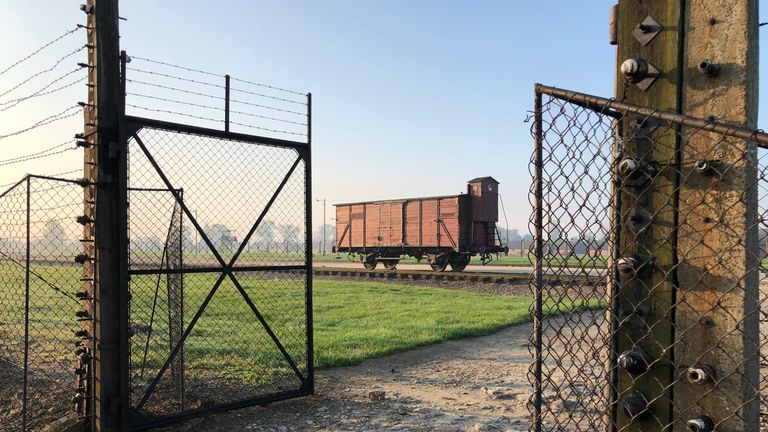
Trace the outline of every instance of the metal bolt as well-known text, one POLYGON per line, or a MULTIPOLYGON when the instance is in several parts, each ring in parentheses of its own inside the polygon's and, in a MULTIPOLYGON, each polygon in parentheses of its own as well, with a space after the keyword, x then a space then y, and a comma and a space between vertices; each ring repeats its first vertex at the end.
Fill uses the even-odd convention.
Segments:
POLYGON ((644 33, 649 33, 653 31, 654 29, 654 27, 650 25, 642 23, 641 23, 636 26, 636 28, 639 30, 644 33))
POLYGON ((708 416, 700 416, 693 419, 688 420, 686 424, 688 430, 692 432, 710 432, 714 430, 715 425, 713 420, 708 416))
POLYGON ((641 393, 634 392, 626 395, 621 399, 620 403, 622 411, 626 416, 633 419, 636 418, 641 417, 648 413, 650 408, 646 399, 641 393))
POLYGON ((79 368, 75 368, 73 372, 74 372, 75 375, 82 375, 86 373, 86 369, 83 367, 77 367, 79 368))
POLYGON ((690 384, 701 385, 710 382, 714 382, 714 372, 711 366, 705 365, 696 365, 687 369, 686 373, 686 377, 690 384))
POLYGON ((633 375, 643 374, 648 368, 648 362, 646 354, 638 348, 636 348, 620 354, 617 360, 618 365, 624 369, 629 373, 633 375))
POLYGON ((622 276, 629 277, 635 277, 645 266, 650 260, 647 258, 634 253, 630 255, 624 256, 619 258, 616 263, 618 271, 622 276))
POLYGON ((77 404, 78 404, 84 401, 85 397, 82 393, 77 393, 71 398, 71 402, 77 404))
POLYGON ((618 167, 618 171, 622 176, 627 177, 636 173, 640 165, 636 159, 632 158, 624 158, 619 162, 618 167))
POLYGON ((639 82, 646 78, 648 74, 648 64, 645 60, 639 59, 626 59, 621 65, 620 69, 623 75, 629 80, 635 83, 639 82))
POLYGON ((90 258, 88 255, 84 254, 80 254, 75 257, 74 261, 79 264, 85 264, 90 258))
POLYGON ((75 312, 75 316, 79 318, 85 318, 89 316, 88 312, 83 310, 80 310, 75 312))
POLYGON ((707 59, 699 63, 698 68, 699 71, 710 77, 715 77, 719 75, 720 69, 720 65, 716 64, 711 60, 707 59))
POLYGON ((87 330, 79 330, 75 332, 75 336, 84 338, 88 336, 88 334, 87 330))

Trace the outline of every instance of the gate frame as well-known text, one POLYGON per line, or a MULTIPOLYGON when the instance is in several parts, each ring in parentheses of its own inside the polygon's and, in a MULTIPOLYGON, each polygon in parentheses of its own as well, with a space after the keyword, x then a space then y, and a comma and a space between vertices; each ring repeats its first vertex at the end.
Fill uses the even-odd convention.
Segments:
MULTIPOLYGON (((122 415, 128 430, 145 430, 228 410, 269 403, 314 394, 314 388, 312 279, 311 156, 311 92, 307 97, 308 137, 306 143, 232 132, 153 119, 133 116, 124 116, 122 133, 123 139, 122 144, 127 149, 128 140, 134 139, 142 151, 142 155, 153 167, 174 199, 212 253, 220 265, 191 270, 197 273, 222 273, 182 334, 181 338, 169 355, 164 364, 145 392, 136 409, 140 409, 151 395, 176 354, 180 351, 193 328, 222 282, 228 277, 233 283, 292 368, 302 383, 298 389, 282 392, 266 394, 248 399, 225 403, 143 421, 143 417, 137 415, 130 401, 130 372, 129 361, 124 361, 121 370, 123 396, 122 415), (228 263, 221 256, 182 198, 176 185, 172 185, 138 134, 144 128, 169 131, 182 134, 203 136, 216 139, 245 142, 250 144, 283 148, 296 150, 298 156, 270 199, 265 205, 255 222, 228 263), (306 360, 307 364, 306 377, 302 374, 256 307, 244 291, 234 273, 238 271, 272 271, 277 270, 305 270, 305 294, 306 360), (303 265, 236 266, 238 259, 273 204, 302 161, 304 162, 305 191, 305 259, 303 265)), ((121 341, 128 347, 128 318, 122 321, 121 341)), ((158 270, 132 270, 127 274, 155 274, 158 270)), ((128 303, 126 298, 120 309, 128 316, 128 303)), ((126 348, 124 355, 131 355, 126 348)))

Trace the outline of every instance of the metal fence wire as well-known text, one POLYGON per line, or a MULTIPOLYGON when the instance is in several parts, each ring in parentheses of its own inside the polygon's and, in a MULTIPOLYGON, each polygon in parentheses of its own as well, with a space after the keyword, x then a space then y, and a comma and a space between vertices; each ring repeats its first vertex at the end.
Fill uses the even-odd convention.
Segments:
POLYGON ((749 431, 768 430, 768 344, 766 226, 768 195, 768 136, 760 132, 538 85, 533 134, 537 145, 530 165, 534 180, 530 196, 535 209, 530 224, 536 235, 531 257, 536 269, 532 277, 534 326, 530 378, 535 390, 529 406, 533 417, 532 431, 749 431), (605 254, 579 254, 573 245, 585 241, 605 242, 610 246, 605 254))
POLYGON ((40 431, 51 422, 77 418, 92 396, 86 382, 91 369, 92 343, 89 335, 91 302, 83 293, 83 263, 74 260, 82 251, 81 240, 83 229, 77 218, 82 214, 83 182, 30 175, 0 194, 0 318, 0 398, 4 401, 0 416, 0 431, 40 431))
POLYGON ((305 144, 239 135, 129 116, 129 274, 129 380, 132 427, 139 429, 168 423, 213 411, 267 402, 310 393, 313 387, 311 327, 310 243, 308 239, 308 150, 305 144), (259 244, 279 242, 279 247, 263 248, 259 244))

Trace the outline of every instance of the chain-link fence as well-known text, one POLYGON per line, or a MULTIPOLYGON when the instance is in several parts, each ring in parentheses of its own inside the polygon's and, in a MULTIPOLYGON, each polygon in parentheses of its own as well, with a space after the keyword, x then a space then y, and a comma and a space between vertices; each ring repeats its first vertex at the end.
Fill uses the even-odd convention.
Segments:
POLYGON ((149 427, 211 411, 276 400, 311 392, 313 387, 311 352, 311 296, 309 264, 311 256, 308 228, 307 146, 297 143, 225 133, 145 119, 129 118, 129 183, 130 281, 129 328, 130 362, 129 379, 132 426, 149 427), (270 248, 261 245, 275 243, 275 237, 286 247, 270 248))
POLYGON ((532 280, 535 322, 532 342, 534 359, 530 377, 535 390, 530 406, 534 420, 532 430, 583 431, 754 431, 766 429, 768 374, 766 295, 766 220, 768 175, 768 136, 759 132, 562 90, 538 86, 533 134, 537 144, 531 165, 534 181, 530 195, 535 209, 530 223, 536 235, 532 256, 536 267, 532 280), (574 242, 595 241, 608 243, 610 252, 606 257, 574 253, 574 242), (590 310, 557 315, 561 307, 575 302, 589 305, 590 310), (583 274, 596 276, 585 281, 583 274))
POLYGON ((83 263, 75 260, 82 250, 81 242, 83 227, 77 220, 82 213, 83 182, 35 176, 28 176, 0 195, 0 401, 0 431, 27 431, 40 430, 49 423, 78 416, 79 409, 92 397, 85 383, 90 370, 91 339, 89 333, 91 303, 83 294, 83 263))

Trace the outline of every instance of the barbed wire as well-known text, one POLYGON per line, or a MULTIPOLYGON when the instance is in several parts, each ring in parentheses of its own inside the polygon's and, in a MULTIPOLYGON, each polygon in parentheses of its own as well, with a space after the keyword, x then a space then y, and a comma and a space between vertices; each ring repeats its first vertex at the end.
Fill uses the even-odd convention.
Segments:
POLYGON ((138 60, 156 64, 170 67, 191 72, 201 73, 206 75, 219 77, 223 78, 224 75, 214 73, 188 67, 173 64, 161 61, 130 55, 131 60, 138 60))
POLYGON ((148 111, 153 112, 163 113, 177 115, 191 118, 219 123, 224 123, 224 119, 216 119, 208 117, 199 116, 191 114, 185 113, 169 110, 152 108, 130 104, 126 103, 126 106, 134 108, 148 111))
POLYGON ((85 46, 81 46, 75 50, 65 55, 60 58, 50 67, 41 71, 37 72, 33 74, 28 77, 2 93, 0 93, 0 98, 12 92, 21 87, 32 80, 40 76, 53 70, 66 59, 78 53, 86 48, 85 46))
MULTIPOLYGON (((76 173, 82 173, 84 169, 80 168, 73 170, 59 173, 47 174, 41 174, 48 177, 56 177, 63 176, 76 173)), ((20 180, 15 181, 3 184, 0 184, 0 188, 17 184, 20 180)))
POLYGON ((59 41, 83 28, 83 27, 79 25, 72 29, 67 31, 63 34, 53 39, 31 53, 7 67, 0 72, 0 76, 6 73, 17 66, 26 61, 40 52, 59 41))
MULTIPOLYGON (((127 82, 159 88, 183 93, 193 95, 219 100, 225 100, 226 98, 222 96, 208 94, 179 88, 160 84, 152 83, 140 80, 126 79, 127 82)), ((302 116, 306 116, 308 114, 300 112, 274 107, 264 105, 235 99, 230 99, 230 103, 237 103, 269 110, 302 116)))
POLYGON ((230 124, 235 125, 242 126, 248 128, 256 129, 275 133, 286 134, 305 137, 307 135, 304 133, 300 133, 282 130, 272 129, 259 126, 252 125, 231 121, 230 120, 230 124))
POLYGON ((77 68, 58 77, 36 91, 26 96, 2 102, 0 102, 0 113, 18 105, 21 103, 31 99, 48 95, 61 91, 87 79, 87 76, 80 77, 76 80, 50 90, 47 90, 56 83, 73 74, 82 70, 81 68, 77 68))
POLYGON ((0 135, 0 140, 22 134, 46 125, 54 122, 60 120, 71 117, 77 114, 81 109, 80 105, 75 105, 69 107, 62 111, 58 113, 44 118, 32 125, 23 129, 17 131, 2 135, 0 135), (77 111, 70 112, 75 109, 77 111))
POLYGON ((243 83, 256 86, 270 89, 284 92, 301 96, 306 96, 306 94, 299 92, 278 87, 270 85, 259 83, 249 81, 232 77, 229 78, 234 81, 243 83))
POLYGON ((252 95, 260 97, 267 98, 284 102, 306 106, 306 102, 302 101, 298 101, 267 95, 262 93, 254 92, 236 88, 230 88, 230 91, 243 93, 252 95))
MULTIPOLYGON (((226 75, 211 72, 161 61, 130 55, 131 59, 136 59, 138 60, 156 64, 190 72, 193 72, 215 77, 224 78, 226 75)), ((306 96, 305 94, 300 92, 266 84, 254 82, 233 77, 229 78, 234 81, 269 89, 284 92, 301 96, 306 96)))
MULTIPOLYGON (((126 103, 126 106, 134 108, 148 111, 182 116, 191 118, 219 123, 224 123, 224 119, 218 119, 190 114, 177 111, 162 109, 152 108, 126 103)), ((276 133, 286 134, 300 136, 307 136, 305 134, 282 130, 273 129, 264 127, 230 121, 230 124, 276 133)))
POLYGON ((151 71, 146 70, 132 67, 126 69, 135 72, 167 78, 174 79, 181 81, 187 82, 218 88, 225 88, 225 86, 223 85, 187 78, 171 75, 159 72, 151 71))
MULTIPOLYGON (((156 100, 183 105, 193 106, 199 108, 210 109, 220 111, 225 111, 224 107, 219 107, 189 102, 142 94, 129 92, 128 95, 156 100)), ((308 125, 305 123, 297 122, 258 114, 234 110, 230 110, 230 113, 238 114, 247 116, 257 118, 291 124, 304 126, 308 125)))
POLYGON ((8 159, 0 160, 0 166, 4 166, 27 161, 51 156, 63 153, 63 152, 77 149, 78 147, 72 145, 75 141, 71 139, 41 151, 8 159), (64 147, 68 145, 71 147, 64 147))
MULTIPOLYGON (((215 88, 225 89, 226 87, 221 84, 217 84, 169 74, 132 67, 127 69, 128 70, 145 74, 183 81, 215 88)), ((306 105, 306 102, 302 102, 278 97, 261 93, 235 88, 230 88, 230 91, 234 91, 279 101, 301 105, 306 105)))

